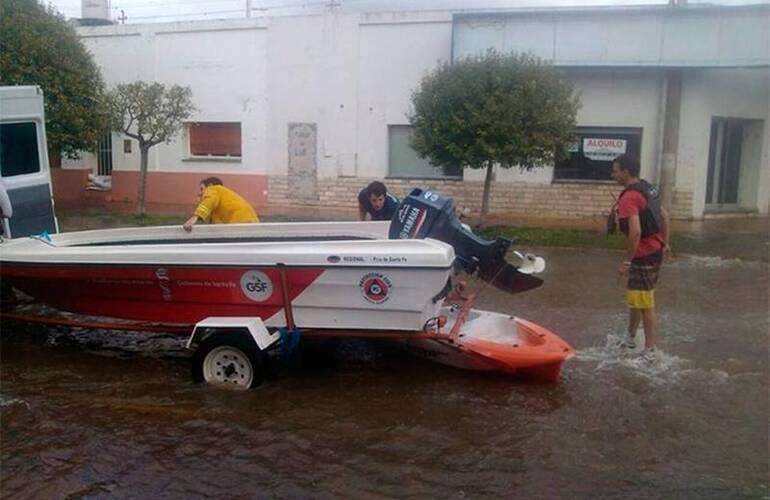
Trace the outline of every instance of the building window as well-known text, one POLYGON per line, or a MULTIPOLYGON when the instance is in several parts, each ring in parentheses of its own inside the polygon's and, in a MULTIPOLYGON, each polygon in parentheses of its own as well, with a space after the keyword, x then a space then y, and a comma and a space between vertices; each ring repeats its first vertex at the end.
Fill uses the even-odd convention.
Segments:
POLYGON ((426 159, 421 159, 410 145, 410 140, 413 133, 413 127, 406 125, 388 125, 389 145, 389 177, 402 178, 462 178, 463 172, 462 167, 435 167, 426 159))
POLYGON ((102 136, 98 142, 96 151, 97 155, 97 175, 102 176, 111 176, 113 167, 112 154, 112 137, 111 132, 108 131, 102 136))
POLYGON ((24 122, 22 123, 8 123, 0 124, 0 170, 3 178, 40 172, 40 163, 37 136, 37 128, 35 122, 24 122))
POLYGON ((622 154, 628 153, 640 158, 642 128, 598 127, 580 127, 575 131, 576 141, 569 148, 567 158, 556 162, 554 170, 554 180, 610 181, 611 168, 613 159, 622 154))
POLYGON ((241 122, 194 122, 188 124, 189 150, 190 156, 197 157, 230 157, 241 158, 241 122))

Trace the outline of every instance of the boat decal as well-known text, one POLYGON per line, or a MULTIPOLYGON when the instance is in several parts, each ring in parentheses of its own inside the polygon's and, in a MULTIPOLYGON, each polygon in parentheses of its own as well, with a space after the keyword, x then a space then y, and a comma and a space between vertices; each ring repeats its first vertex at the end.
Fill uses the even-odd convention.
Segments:
POLYGON ((273 284, 270 278, 263 272, 256 270, 249 270, 243 274, 240 281, 241 289, 245 296, 255 302, 264 302, 273 294, 273 284))
POLYGON ((429 201, 434 203, 439 199, 440 195, 436 193, 434 193, 430 191, 425 191, 422 197, 429 201))
POLYGON ((359 282, 359 286, 365 299, 374 304, 382 304, 388 300, 392 283, 388 277, 378 272, 372 272, 363 276, 359 282))
POLYGON ((170 283, 170 279, 168 275, 168 271, 164 268, 158 268, 155 272, 155 274, 158 279, 158 285, 161 290, 162 297, 164 301, 172 301, 172 295, 170 283))
POLYGON ((384 256, 372 256, 371 261, 376 264, 393 264, 391 263, 407 264, 409 259, 405 256, 382 255, 384 256))
POLYGON ((418 233, 425 220, 427 213, 427 209, 416 207, 409 205, 404 205, 399 210, 397 217, 399 221, 403 224, 402 228, 399 234, 399 239, 407 239, 414 238, 418 233))
POLYGON ((119 279, 97 278, 89 279, 88 278, 87 282, 98 285, 109 285, 132 286, 148 286, 153 284, 152 280, 144 279, 119 279))

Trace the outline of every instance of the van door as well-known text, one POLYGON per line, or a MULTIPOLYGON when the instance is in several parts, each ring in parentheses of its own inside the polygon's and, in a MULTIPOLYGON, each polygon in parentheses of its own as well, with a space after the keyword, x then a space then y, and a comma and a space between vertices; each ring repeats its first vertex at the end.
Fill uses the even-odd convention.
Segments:
POLYGON ((43 121, 34 119, 23 120, 3 121, 0 125, 0 172, 13 208, 13 216, 10 220, 10 237, 21 237, 43 232, 54 233, 58 232, 58 222, 55 217, 47 155, 43 121))

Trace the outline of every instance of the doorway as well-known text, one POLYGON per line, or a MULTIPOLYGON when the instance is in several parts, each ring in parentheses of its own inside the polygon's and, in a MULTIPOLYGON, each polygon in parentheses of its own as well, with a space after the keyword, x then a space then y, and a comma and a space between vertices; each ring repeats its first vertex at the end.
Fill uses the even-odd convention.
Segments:
POLYGON ((706 196, 706 205, 711 210, 729 210, 738 208, 739 196, 740 171, 744 123, 740 120, 725 118, 712 118, 710 142, 706 196))
POLYGON ((711 127, 705 205, 706 211, 713 212, 756 211, 757 202, 763 131, 763 120, 756 120, 720 117, 713 117, 711 127))

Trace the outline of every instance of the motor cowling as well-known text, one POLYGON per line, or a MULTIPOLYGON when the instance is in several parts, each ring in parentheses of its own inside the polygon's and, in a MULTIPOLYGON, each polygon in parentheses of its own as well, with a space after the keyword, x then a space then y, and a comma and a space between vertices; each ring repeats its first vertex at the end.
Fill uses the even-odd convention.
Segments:
POLYGON ((474 234, 469 227, 461 223, 456 214, 453 200, 434 191, 415 188, 403 200, 397 209, 391 221, 389 232, 389 239, 414 239, 433 238, 452 245, 455 250, 457 264, 465 271, 470 274, 477 272, 480 278, 509 293, 516 293, 534 288, 542 284, 542 280, 533 276, 519 272, 517 267, 507 262, 506 255, 514 242, 507 238, 499 237, 493 241, 486 240, 474 234))

